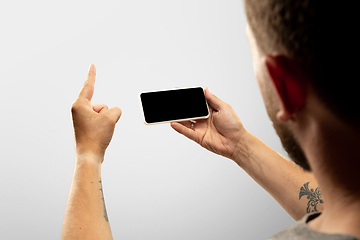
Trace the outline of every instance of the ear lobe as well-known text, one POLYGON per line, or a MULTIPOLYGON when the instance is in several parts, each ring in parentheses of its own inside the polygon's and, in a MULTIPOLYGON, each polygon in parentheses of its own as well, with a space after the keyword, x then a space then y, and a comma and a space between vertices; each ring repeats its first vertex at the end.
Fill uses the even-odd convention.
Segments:
POLYGON ((306 87, 307 85, 302 73, 296 64, 290 59, 284 56, 279 55, 277 56, 265 55, 265 65, 269 73, 270 79, 273 83, 277 91, 280 102, 280 110, 277 114, 277 119, 284 122, 289 120, 293 115, 297 111, 302 107, 305 101, 306 97, 306 87))

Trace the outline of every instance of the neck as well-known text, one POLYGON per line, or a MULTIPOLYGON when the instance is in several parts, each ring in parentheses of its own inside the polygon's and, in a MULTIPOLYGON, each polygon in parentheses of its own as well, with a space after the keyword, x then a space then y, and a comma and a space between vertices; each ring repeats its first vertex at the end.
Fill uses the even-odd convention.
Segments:
POLYGON ((360 183, 359 179, 360 171, 360 153, 359 149, 360 143, 360 137, 359 133, 335 117, 325 108, 318 102, 312 102, 308 110, 313 113, 308 115, 305 126, 300 136, 300 140, 314 174, 319 184, 322 194, 324 202, 324 211, 320 216, 309 223, 309 227, 321 232, 349 234, 360 238, 360 183))

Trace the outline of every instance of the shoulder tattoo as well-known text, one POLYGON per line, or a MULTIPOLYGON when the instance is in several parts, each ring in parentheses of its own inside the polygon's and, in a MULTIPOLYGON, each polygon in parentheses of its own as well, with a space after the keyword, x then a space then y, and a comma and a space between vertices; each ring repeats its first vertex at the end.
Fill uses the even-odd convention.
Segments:
POLYGON ((307 207, 306 211, 307 213, 318 212, 317 207, 317 206, 319 203, 323 203, 322 196, 322 194, 320 189, 318 186, 315 190, 313 189, 309 189, 308 184, 309 186, 309 182, 307 182, 300 188, 299 197, 300 200, 302 196, 307 196, 307 199, 309 199, 309 202, 307 203, 307 207))

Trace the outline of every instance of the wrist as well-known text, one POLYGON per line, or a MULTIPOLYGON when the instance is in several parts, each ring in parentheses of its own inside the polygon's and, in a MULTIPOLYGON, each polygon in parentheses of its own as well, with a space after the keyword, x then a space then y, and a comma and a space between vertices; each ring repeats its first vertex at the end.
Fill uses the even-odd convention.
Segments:
POLYGON ((91 151, 86 151, 78 149, 76 149, 76 165, 81 165, 85 164, 88 165, 92 165, 95 167, 99 167, 103 161, 104 159, 104 154, 98 153, 91 151))
POLYGON ((244 132, 240 138, 235 148, 234 153, 231 157, 231 159, 235 162, 241 167, 243 167, 244 163, 245 163, 249 160, 250 156, 250 147, 252 140, 253 142, 252 137, 254 137, 251 133, 245 130, 244 131, 244 132))
POLYGON ((101 148, 101 144, 97 142, 93 141, 76 141, 75 144, 76 150, 76 154, 87 155, 92 155, 95 157, 104 157, 106 148, 105 149, 101 148))

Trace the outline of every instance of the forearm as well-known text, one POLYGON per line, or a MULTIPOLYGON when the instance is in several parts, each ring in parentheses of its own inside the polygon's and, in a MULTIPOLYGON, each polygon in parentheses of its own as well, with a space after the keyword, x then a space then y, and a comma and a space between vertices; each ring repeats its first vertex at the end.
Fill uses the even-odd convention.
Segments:
MULTIPOLYGON (((309 210, 308 205, 311 200, 304 196, 299 200, 299 194, 301 187, 309 181, 309 189, 316 189, 318 186, 317 182, 312 174, 303 170, 303 169, 291 161, 282 156, 251 133, 247 133, 233 160, 241 167, 261 186, 288 212, 290 216, 297 220, 301 219, 309 210)), ((322 211, 322 205, 318 202, 315 210, 322 211)))
POLYGON ((64 217, 61 239, 113 239, 106 211, 101 181, 101 160, 95 159, 98 158, 92 155, 77 154, 74 174, 64 217))

